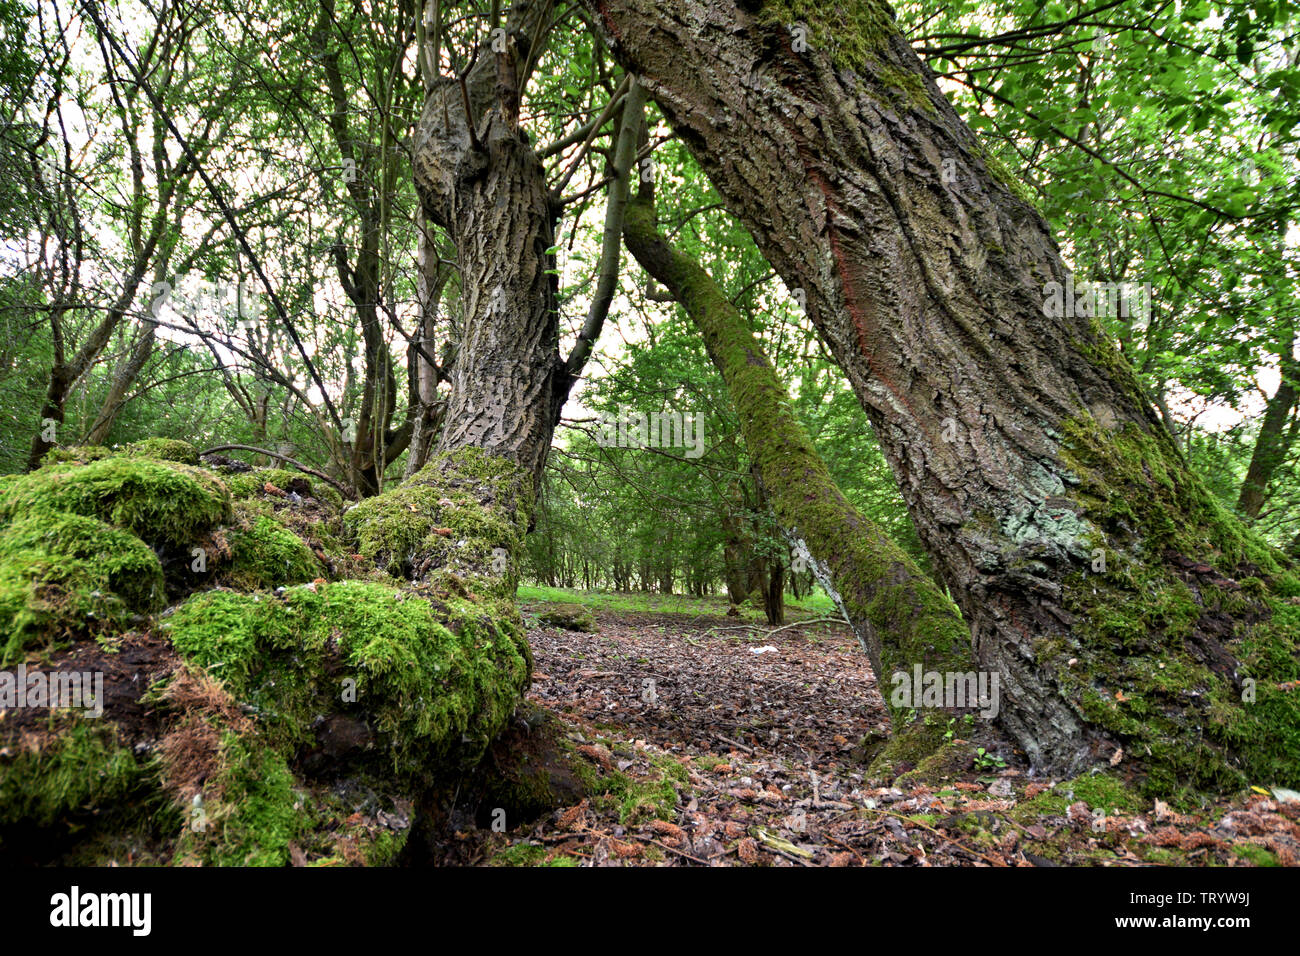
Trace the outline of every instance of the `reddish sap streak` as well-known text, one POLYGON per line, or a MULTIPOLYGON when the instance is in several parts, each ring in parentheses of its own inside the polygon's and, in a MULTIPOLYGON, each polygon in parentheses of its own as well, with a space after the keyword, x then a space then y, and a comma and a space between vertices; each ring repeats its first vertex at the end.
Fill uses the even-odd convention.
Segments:
POLYGON ((840 208, 834 198, 833 190, 813 164, 809 163, 805 144, 800 140, 799 145, 806 175, 820 190, 830 214, 827 219, 827 235, 841 281, 846 308, 856 330, 859 351, 867 361, 873 376, 883 383, 908 412, 915 422, 918 418, 906 396, 893 381, 884 375, 867 340, 868 332, 865 311, 858 303, 859 297, 852 282, 852 271, 833 224, 833 216, 840 214, 840 208))

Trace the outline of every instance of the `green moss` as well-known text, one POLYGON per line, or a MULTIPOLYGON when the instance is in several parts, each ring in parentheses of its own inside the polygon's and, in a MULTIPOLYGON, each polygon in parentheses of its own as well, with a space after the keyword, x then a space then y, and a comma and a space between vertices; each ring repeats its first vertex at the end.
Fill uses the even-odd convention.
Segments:
POLYGON ((129 444, 122 448, 112 449, 102 446, 70 446, 51 449, 42 460, 42 466, 63 463, 86 463, 112 457, 133 457, 172 461, 195 466, 199 464, 197 450, 190 443, 178 440, 158 438, 150 438, 129 444))
POLYGON ((59 734, 43 739, 34 749, 16 746, 0 751, 0 823, 45 826, 94 812, 100 807, 111 804, 130 806, 129 798, 146 778, 145 770, 130 749, 119 745, 113 724, 68 716, 59 734))
POLYGON ((150 438, 126 445, 125 454, 132 457, 139 457, 178 462, 184 464, 195 466, 199 464, 198 452, 190 443, 179 440, 159 438, 150 438))
POLYGON ((1030 186, 993 152, 976 139, 977 153, 992 176, 1016 196, 1032 207, 1041 211, 1038 197, 1030 186))
POLYGON ((1089 773, 1061 783, 1018 805, 1012 815, 1019 822, 1036 822, 1039 815, 1064 815, 1073 803, 1083 801, 1092 810, 1101 809, 1105 814, 1134 813, 1147 809, 1147 805, 1125 782, 1109 773, 1089 773))
POLYGON ((923 755, 913 770, 904 773, 897 778, 896 785, 905 789, 921 785, 938 785, 960 775, 971 768, 973 760, 973 748, 969 741, 958 739, 942 740, 941 728, 935 724, 923 731, 914 724, 907 728, 907 732, 894 736, 905 738, 921 735, 922 744, 912 743, 916 753, 923 755), (933 743, 933 736, 938 732, 941 743, 933 743))
POLYGON ((1263 847, 1250 844, 1239 844, 1232 846, 1232 851, 1240 857, 1259 867, 1275 867, 1280 865, 1275 854, 1263 847))
POLYGON ((295 789, 295 779, 280 754, 233 731, 223 735, 218 761, 221 771, 205 785, 206 792, 220 794, 201 802, 202 818, 191 817, 177 845, 177 860, 182 861, 196 855, 205 864, 221 866, 283 866, 289 862, 289 843, 304 829, 303 799, 295 789))
POLYGON ((247 472, 232 473, 222 477, 233 499, 254 499, 266 496, 265 486, 269 484, 283 491, 287 490, 291 485, 297 486, 306 485, 308 495, 327 502, 340 511, 344 508, 342 495, 330 485, 304 473, 278 468, 258 468, 247 472))
POLYGON ((571 857, 557 856, 553 861, 546 860, 550 852, 546 846, 525 843, 518 843, 498 851, 491 859, 489 865, 503 867, 571 866, 577 864, 571 857))
POLYGON ((79 465, 66 464, 47 466, 26 475, 10 486, 0 504, 0 521, 11 521, 18 516, 66 512, 94 517, 128 530, 148 543, 185 546, 201 538, 208 530, 231 517, 228 491, 218 479, 205 471, 176 463, 116 457, 79 465))
POLYGON ((818 4, 800 0, 766 0, 757 16, 759 22, 789 35, 792 46, 801 27, 807 29, 802 38, 810 49, 825 51, 836 67, 863 75, 872 75, 881 82, 891 103, 898 108, 917 108, 930 112, 936 111, 921 73, 907 66, 897 65, 889 48, 891 38, 900 36, 897 24, 887 5, 873 0, 856 0, 846 3, 818 4))
POLYGON ((86 463, 122 454, 103 446, 69 446, 51 448, 41 460, 41 467, 55 464, 66 463, 86 463))
POLYGON ((421 471, 397 488, 362 502, 345 514, 345 524, 361 555, 397 577, 426 577, 432 570, 442 569, 470 581, 476 592, 512 601, 518 582, 517 556, 522 553, 522 540, 532 502, 532 482, 514 464, 470 447, 434 457, 421 471))
POLYGON ((135 536, 111 527, 94 518, 70 514, 54 513, 22 517, 0 530, 0 631, 5 637, 0 649, 0 663, 9 664, 21 660, 29 647, 43 641, 48 647, 64 636, 124 628, 133 614, 156 611, 165 601, 162 571, 156 554, 135 536))
POLYGON ((399 832, 388 830, 381 831, 366 843, 363 849, 363 854, 367 867, 385 867, 395 865, 406 845, 410 830, 406 829, 399 832))
POLYGON ((689 770, 671 757, 649 755, 651 768, 644 777, 633 777, 618 770, 605 770, 572 749, 572 744, 566 744, 572 756, 571 766, 592 803, 607 808, 617 807, 620 825, 631 826, 657 819, 671 821, 676 815, 680 790, 689 784, 689 770))
POLYGON ((248 517, 239 514, 241 505, 236 505, 236 515, 243 519, 225 533, 233 556, 223 577, 235 587, 252 590, 307 582, 321 576, 324 570, 319 561, 302 539, 269 516, 259 515, 248 517))
POLYGON ((1300 613, 1284 597, 1295 587, 1294 574, 1276 553, 1223 509, 1187 467, 1165 432, 1128 425, 1108 430, 1086 414, 1065 424, 1061 456, 1077 482, 1071 493, 1106 549, 1108 569, 1102 574, 1080 571, 1066 579, 1065 608, 1077 616, 1076 642, 1050 663, 1064 694, 1076 701, 1081 714, 1122 741, 1127 753, 1147 771, 1144 792, 1189 801, 1197 790, 1231 791, 1252 783, 1295 785, 1300 775, 1300 699, 1285 686, 1300 678, 1300 613), (1177 561, 1200 566, 1187 582, 1176 571, 1177 561))
POLYGON ((877 784, 889 784, 905 771, 918 768, 930 755, 943 755, 945 728, 937 722, 900 712, 893 717, 889 737, 883 741, 865 738, 859 746, 859 759, 870 760, 865 778, 877 784))
POLYGON ((555 604, 538 611, 537 618, 542 625, 557 627, 568 630, 591 633, 597 630, 596 622, 589 611, 581 605, 575 604, 555 604))
POLYGON ((671 821, 675 815, 678 802, 678 790, 688 784, 689 774, 681 764, 669 757, 652 758, 653 770, 643 779, 626 778, 623 784, 614 794, 619 810, 619 822, 623 825, 635 825, 654 818, 671 821))
POLYGON ((164 627, 179 652, 219 677, 235 697, 257 708, 264 730, 284 748, 310 742, 315 718, 333 712, 364 720, 385 742, 396 770, 418 775, 445 759, 445 769, 475 761, 504 727, 521 696, 532 664, 519 618, 451 595, 434 601, 412 592, 378 584, 347 581, 289 588, 280 596, 213 591, 193 596, 168 619, 164 627), (355 701, 346 700, 344 680, 353 680, 355 701))

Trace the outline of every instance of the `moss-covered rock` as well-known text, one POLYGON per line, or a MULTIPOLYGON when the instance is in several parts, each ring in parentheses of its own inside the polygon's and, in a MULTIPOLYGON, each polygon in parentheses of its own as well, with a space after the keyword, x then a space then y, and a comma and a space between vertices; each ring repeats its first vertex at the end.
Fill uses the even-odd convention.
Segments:
POLYGON ((421 776, 442 761, 444 769, 474 762, 505 726, 525 688, 532 663, 519 619, 450 595, 434 600, 411 591, 372 583, 346 581, 333 584, 310 584, 288 589, 280 596, 211 591, 193 596, 165 621, 164 629, 182 655, 220 677, 232 694, 255 709, 268 736, 285 749, 319 746, 316 730, 337 728, 333 745, 356 752, 358 759, 375 752, 385 754, 399 772, 421 776))
POLYGON ((208 530, 230 518, 229 492, 218 478, 203 470, 177 463, 114 456, 83 465, 63 464, 47 466, 30 473, 11 483, 0 503, 0 522, 12 521, 17 516, 47 516, 59 512, 92 516, 129 531, 150 544, 184 547, 200 539, 208 530))
POLYGON ((308 582, 322 576, 324 568, 311 549, 299 536, 267 514, 244 514, 241 501, 235 505, 237 523, 226 529, 225 536, 231 555, 229 564, 222 572, 223 579, 236 588, 254 590, 308 582))
POLYGON ((171 461, 194 466, 199 464, 198 452, 190 443, 173 439, 149 438, 118 448, 110 448, 103 446, 76 446, 56 447, 47 452, 41 462, 42 466, 64 463, 86 463, 112 457, 135 457, 171 461))
POLYGON ((132 443, 126 446, 126 454, 131 457, 139 457, 178 462, 196 467, 200 463, 197 449, 189 443, 181 440, 154 437, 132 443))
MULTIPOLYGON (((327 540, 341 550, 341 498, 294 473, 265 470, 236 480, 236 508, 224 483, 207 471, 159 456, 190 458, 185 448, 155 442, 101 456, 93 451, 5 480, 0 506, 0 624, 7 626, 4 660, 27 658, 34 646, 103 630, 103 640, 50 651, 48 665, 105 671, 105 716, 97 722, 24 712, 23 722, 0 728, 0 851, 56 861, 83 847, 91 859, 116 860, 124 848, 150 862, 211 865, 380 865, 396 861, 419 808, 437 807, 508 725, 530 677, 531 659, 513 596, 514 573, 496 570, 497 548, 518 549, 531 502, 511 465, 473 452, 445 457, 446 481, 425 475, 419 495, 436 492, 432 515, 411 517, 433 547, 419 553, 428 572, 418 585, 320 579, 341 569, 322 555, 327 540), (165 585, 184 591, 207 584, 151 627, 139 615, 157 612, 165 602, 165 585), (195 547, 204 548, 207 574, 189 564, 195 547), (36 834, 20 848, 4 842, 13 833, 36 834), (214 582, 257 590, 251 594, 211 587, 214 582), (490 528, 474 538, 476 514, 490 528), (21 742, 39 730, 38 747, 21 742)), ((531 764, 496 784, 536 803, 539 780, 531 764)), ((382 504, 364 530, 376 542, 397 528, 402 513, 382 504)))
POLYGON ((104 446, 68 446, 51 448, 41 460, 41 467, 65 463, 78 463, 83 464, 122 454, 104 446))
POLYGON ((581 605, 569 603, 549 605, 538 611, 537 617, 540 624, 572 631, 592 633, 597 630, 596 622, 589 610, 581 605))
POLYGON ((135 613, 147 613, 160 609, 165 601, 162 571, 156 554, 133 534, 115 529, 93 517, 59 513, 22 517, 0 530, 0 631, 5 637, 0 649, 0 663, 8 664, 21 660, 28 648, 42 641, 48 645, 67 636, 124 628, 135 613))

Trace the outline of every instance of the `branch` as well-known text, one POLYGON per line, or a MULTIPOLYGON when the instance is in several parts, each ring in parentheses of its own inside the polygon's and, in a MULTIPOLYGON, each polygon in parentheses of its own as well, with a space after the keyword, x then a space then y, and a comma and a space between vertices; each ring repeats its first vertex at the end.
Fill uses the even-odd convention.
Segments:
POLYGON ((243 450, 275 458, 293 466, 299 470, 325 481, 336 489, 346 498, 354 498, 353 492, 334 479, 319 471, 305 465, 286 455, 253 446, 241 444, 226 444, 213 447, 200 452, 200 456, 204 456, 227 450, 243 450))

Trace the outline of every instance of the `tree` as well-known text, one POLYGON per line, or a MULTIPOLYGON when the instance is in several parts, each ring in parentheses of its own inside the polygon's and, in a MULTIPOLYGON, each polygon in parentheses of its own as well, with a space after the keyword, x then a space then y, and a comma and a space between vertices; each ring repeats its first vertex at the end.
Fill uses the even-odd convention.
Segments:
MULTIPOLYGON (((630 250, 644 268, 675 295, 700 329, 710 356, 725 379, 763 489, 796 555, 811 564, 824 589, 836 602, 881 679, 920 664, 925 672, 964 673, 974 670, 966 625, 950 600, 880 528, 865 517, 845 498, 790 408, 788 398, 764 352, 737 311, 703 269, 669 245, 656 230, 652 188, 642 186, 625 219, 624 233, 630 250)), ((894 706, 888 694, 894 737, 881 763, 885 773, 894 767, 894 759, 916 761, 941 741, 939 721, 927 722, 910 706, 894 706)))
POLYGON ((1292 779, 1300 752, 1300 709, 1276 685, 1297 678, 1295 610, 1284 602, 1300 588, 1285 559, 1245 532, 1192 474, 1129 367, 1091 316, 1041 215, 1007 186, 904 40, 884 3, 692 5, 680 0, 586 0, 622 65, 637 76, 789 287, 803 294, 812 321, 851 380, 892 465, 922 540, 971 626, 980 666, 1000 674, 1004 693, 1000 721, 1038 766, 1071 771, 1102 760, 1135 760, 1157 788, 1234 786, 1250 776, 1292 779))

